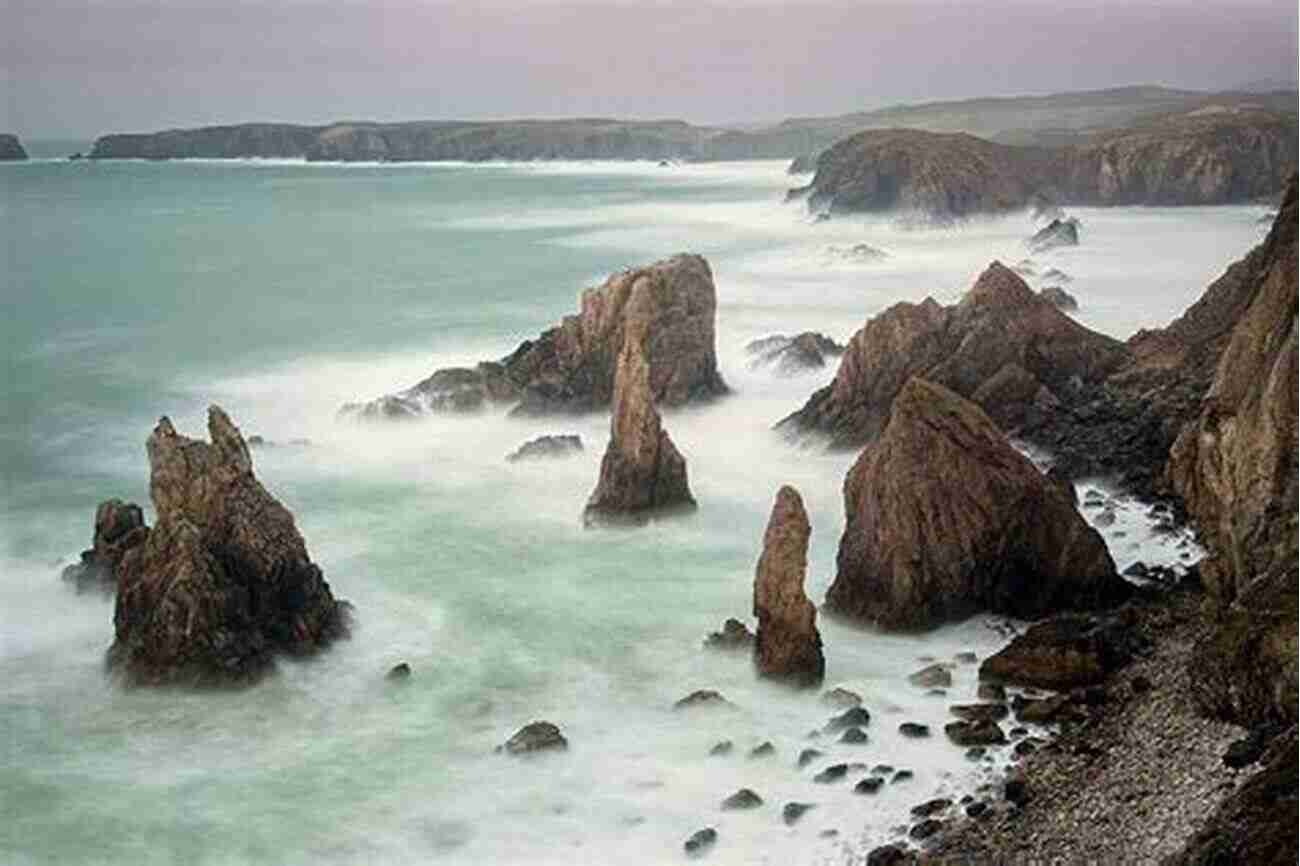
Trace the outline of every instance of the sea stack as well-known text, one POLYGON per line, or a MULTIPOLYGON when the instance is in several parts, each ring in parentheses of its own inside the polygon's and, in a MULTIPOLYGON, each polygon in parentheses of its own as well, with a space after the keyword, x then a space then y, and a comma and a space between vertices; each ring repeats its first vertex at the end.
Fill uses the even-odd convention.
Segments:
POLYGON ((650 384, 650 366, 645 356, 643 328, 628 331, 619 359, 615 381, 610 441, 602 461, 599 481, 587 504, 583 521, 588 526, 604 523, 641 523, 655 515, 696 508, 696 504, 688 485, 686 462, 662 426, 660 416, 654 404, 650 384))
POLYGON ((758 621, 755 657, 755 665, 760 675, 803 687, 819 686, 824 676, 825 664, 820 636, 816 626, 816 609, 805 593, 804 586, 811 529, 801 497, 795 489, 787 485, 778 491, 765 534, 763 550, 756 569, 753 593, 753 612, 758 621))
POLYGON ((889 422, 878 440, 865 448, 845 478, 844 493, 847 523, 837 557, 837 575, 827 595, 827 608, 848 617, 889 629, 923 630, 985 610, 1018 617, 1037 618, 1062 609, 1099 607, 1122 599, 1127 591, 1100 535, 1086 524, 1067 494, 1013 448, 979 407, 937 384, 912 377, 895 398, 889 422))
POLYGON ((23 161, 28 159, 28 155, 17 135, 11 134, 0 134, 0 161, 23 161))
POLYGON ((320 570, 311 560, 291 513, 254 477, 251 457, 243 436, 223 410, 213 405, 208 412, 209 443, 179 435, 168 418, 161 419, 146 443, 151 470, 150 491, 157 519, 144 542, 128 550, 117 567, 116 638, 108 654, 109 666, 135 685, 167 684, 205 686, 245 685, 271 670, 276 654, 305 656, 346 634, 346 603, 335 600, 320 570))

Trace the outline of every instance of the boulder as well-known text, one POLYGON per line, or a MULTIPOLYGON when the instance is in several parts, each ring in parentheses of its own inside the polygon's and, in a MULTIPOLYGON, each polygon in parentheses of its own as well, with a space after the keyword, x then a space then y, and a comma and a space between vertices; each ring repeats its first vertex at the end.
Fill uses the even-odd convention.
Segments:
POLYGON ((693 833, 684 844, 684 851, 691 856, 698 856, 703 854, 717 842, 718 834, 715 828, 707 827, 693 833))
POLYGON ((746 352, 750 355, 749 366, 753 368, 768 367, 784 377, 822 369, 827 365, 827 358, 840 356, 845 348, 824 335, 814 332, 804 332, 793 337, 774 335, 755 340, 746 345, 746 352))
POLYGON ((789 802, 784 805, 782 812, 783 822, 788 826, 792 826, 798 822, 809 810, 815 808, 815 804, 802 802, 789 802))
POLYGON ((924 630, 981 610, 1032 619, 1069 607, 1097 607, 1115 603, 1126 595, 1129 586, 1118 576, 1102 537, 1085 522, 1067 496, 1010 445, 981 409, 945 388, 914 377, 896 397, 888 426, 876 442, 864 449, 845 479, 844 494, 847 523, 838 552, 836 577, 827 594, 827 607, 840 615, 894 629, 924 630))
POLYGON ((82 552, 78 563, 69 566, 63 570, 61 578, 72 583, 78 593, 96 589, 112 593, 116 588, 116 568, 127 551, 140 544, 148 537, 149 529, 145 524, 142 510, 138 505, 117 499, 111 499, 100 503, 96 509, 92 547, 82 552))
POLYGON ((847 709, 859 706, 862 702, 862 696, 851 690, 841 687, 835 687, 825 692, 821 697, 822 703, 840 709, 847 709))
POLYGON ((1194 418, 1182 430, 1170 451, 1165 478, 1182 499, 1210 555, 1199 565, 1217 627, 1197 646, 1193 661, 1196 697, 1204 710, 1238 723, 1288 725, 1297 721, 1297 516, 1300 506, 1297 490, 1297 356, 1297 190, 1293 176, 1268 239, 1247 258, 1238 311, 1210 385, 1194 418))
POLYGON ((546 435, 535 438, 525 443, 505 458, 512 463, 521 461, 565 458, 583 452, 581 436, 570 434, 546 435))
POLYGON ((980 678, 1047 689, 1063 690, 1101 683, 1107 676, 1125 665, 1146 647, 1127 610, 1122 610, 1111 616, 1063 615, 1035 624, 981 664, 980 678))
POLYGON ((291 513, 254 477, 251 455, 241 434, 223 410, 213 405, 208 412, 209 443, 179 435, 168 418, 161 419, 146 443, 151 470, 150 491, 157 520, 145 540, 126 551, 118 565, 114 642, 108 653, 109 666, 134 684, 228 685, 251 682, 271 669, 276 654, 308 655, 347 633, 348 604, 336 601, 319 568, 311 560, 291 513))
POLYGON ((747 810, 757 808, 763 804, 762 798, 749 788, 741 788, 721 802, 721 810, 747 810))
POLYGON ((681 254, 650 265, 627 270, 609 277, 602 286, 583 291, 579 311, 534 339, 523 342, 508 356, 471 367, 442 369, 402 392, 362 404, 347 404, 340 413, 361 418, 405 417, 431 411, 473 411, 490 404, 515 404, 512 414, 533 416, 595 411, 613 402, 620 356, 630 331, 636 332, 649 367, 647 375, 652 401, 662 406, 677 406, 710 399, 728 393, 717 367, 715 340, 716 290, 708 263, 699 255, 681 254))
POLYGON ((959 720, 945 724, 944 731, 948 738, 956 745, 965 747, 995 745, 1006 743, 1006 737, 999 725, 995 722, 986 720, 980 721, 963 721, 959 720))
POLYGON ((908 682, 916 686, 924 688, 945 688, 951 686, 953 682, 951 672, 943 664, 933 663, 913 673, 908 676, 908 682))
POLYGON ((758 622, 754 662, 760 675, 803 687, 818 686, 823 679, 825 667, 821 638, 816 626, 816 609, 804 592, 808 546, 811 528, 799 493, 789 485, 778 490, 764 538, 763 550, 756 568, 753 591, 753 612, 758 622))
POLYGON ((999 262, 992 262, 959 304, 945 307, 928 298, 920 304, 897 303, 871 319, 848 342, 833 383, 815 392, 802 408, 777 424, 778 428, 790 434, 818 434, 828 437, 832 448, 858 447, 871 441, 885 428, 894 399, 910 377, 922 377, 975 401, 1005 429, 1014 430, 1026 425, 1028 415, 1034 420, 1080 403, 1129 357, 1125 345, 1082 326, 1031 290, 1021 277, 999 262))
POLYGON ((1054 219, 1046 226, 1035 233, 1027 242, 1028 246, 1036 253, 1063 246, 1077 246, 1079 242, 1079 224, 1077 220, 1072 218, 1064 219, 1054 219))
POLYGON ((509 754, 517 755, 545 751, 562 751, 568 749, 568 742, 556 725, 546 721, 537 721, 525 725, 499 748, 509 754))
POLYGON ((642 341, 632 331, 620 359, 611 425, 611 437, 601 465, 599 481, 584 510, 584 523, 589 526, 604 523, 642 523, 654 516, 696 509, 696 503, 689 489, 685 460, 662 426, 659 414, 654 405, 650 385, 650 367, 645 357, 642 341))

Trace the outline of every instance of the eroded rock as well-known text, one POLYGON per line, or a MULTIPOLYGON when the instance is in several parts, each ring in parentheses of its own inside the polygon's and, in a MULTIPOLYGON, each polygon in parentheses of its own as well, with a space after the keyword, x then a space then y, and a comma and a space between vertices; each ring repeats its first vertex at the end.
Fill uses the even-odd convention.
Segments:
POLYGON ((777 494, 764 536, 763 551, 756 568, 753 593, 753 612, 758 621, 755 657, 755 665, 760 675, 803 687, 819 686, 823 678, 825 666, 820 635, 816 627, 816 609, 804 592, 808 545, 811 529, 801 498, 794 488, 784 485, 777 494))

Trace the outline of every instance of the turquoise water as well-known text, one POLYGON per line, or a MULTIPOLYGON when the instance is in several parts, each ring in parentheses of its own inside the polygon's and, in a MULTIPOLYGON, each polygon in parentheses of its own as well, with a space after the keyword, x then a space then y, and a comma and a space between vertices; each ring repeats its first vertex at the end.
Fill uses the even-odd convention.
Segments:
MULTIPOLYGON (((703 654, 699 640, 728 616, 745 616, 763 524, 779 484, 799 486, 814 524, 808 592, 819 600, 830 580, 842 517, 839 487, 851 457, 790 449, 768 430, 833 372, 782 380, 748 368, 742 347, 752 337, 815 328, 845 340, 868 315, 899 299, 954 299, 991 258, 1019 261, 1032 226, 1020 215, 946 231, 909 231, 874 219, 815 225, 779 198, 789 181, 779 163, 664 167, 630 164, 328 166, 291 163, 34 163, 0 167, 3 247, 0 598, 0 861, 22 863, 481 863, 676 862, 688 834, 709 824, 721 831, 716 862, 853 862, 864 846, 890 839, 913 802, 976 785, 990 773, 941 743, 904 741, 893 733, 896 719, 942 724, 946 706, 905 685, 920 656, 993 651, 1002 640, 980 619, 919 639, 864 634, 823 622, 829 682, 859 689, 881 722, 853 759, 914 767, 918 778, 871 801, 809 782, 792 761, 828 712, 815 701, 756 683, 744 661, 703 654), (248 434, 311 443, 255 451, 258 477, 289 506, 337 594, 357 604, 355 639, 242 694, 121 692, 104 679, 101 656, 112 635, 110 600, 71 594, 56 574, 89 541, 94 503, 113 495, 148 502, 143 441, 160 413, 199 436, 207 403, 220 402, 248 434), (614 270, 686 249, 705 254, 719 284, 719 359, 736 397, 666 419, 688 461, 700 513, 632 532, 584 533, 578 515, 595 481, 607 418, 525 423, 495 413, 375 430, 335 422, 337 405, 412 384, 437 366, 499 356, 575 309, 577 293, 614 270), (521 763, 492 754, 492 748, 534 717, 559 722, 574 745, 568 755, 521 763), (588 448, 581 458, 553 465, 506 465, 503 455, 538 432, 580 432, 588 448), (682 717, 669 706, 693 688, 719 688, 741 708, 732 714, 682 717), (703 757, 718 738, 735 739, 738 752, 769 738, 780 753, 770 764, 703 757), (721 814, 716 803, 744 784, 768 799, 756 814, 721 814), (841 260, 830 248, 867 241, 891 254, 871 265, 841 260), (793 829, 780 823, 780 805, 799 798, 819 807, 793 829), (405 659, 416 674, 400 689, 384 683, 383 672, 405 659)), ((1258 208, 1084 211, 1085 245, 1034 260, 1072 273, 1084 322, 1119 336, 1169 320, 1259 237, 1258 208)), ((1130 536, 1112 547, 1118 562, 1167 554, 1121 519, 1130 536)), ((974 667, 958 668, 955 698, 974 692, 974 667)))

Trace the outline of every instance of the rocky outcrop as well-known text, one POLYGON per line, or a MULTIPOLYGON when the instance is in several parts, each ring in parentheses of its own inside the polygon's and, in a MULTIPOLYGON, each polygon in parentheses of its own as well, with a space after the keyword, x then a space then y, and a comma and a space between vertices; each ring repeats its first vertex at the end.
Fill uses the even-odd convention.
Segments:
POLYGON ((513 412, 524 416, 593 411, 610 405, 619 353, 629 332, 638 332, 649 364, 649 385, 654 403, 671 407, 710 399, 728 392, 716 365, 716 290, 708 263, 699 255, 680 254, 661 261, 613 275, 601 286, 583 291, 578 315, 566 316, 560 325, 521 345, 507 357, 470 368, 442 369, 405 391, 363 404, 347 404, 340 412, 359 418, 413 418, 426 411, 473 411, 490 404, 516 404, 513 412))
POLYGON ((1293 179, 1274 227, 1260 249, 1244 293, 1251 295, 1230 333, 1209 388, 1195 418, 1184 428, 1171 449, 1166 474, 1171 487, 1182 499, 1210 554, 1200 567, 1220 627, 1202 644, 1196 663, 1206 709, 1247 724, 1295 722, 1297 698, 1297 516, 1300 506, 1297 490, 1297 351, 1297 188, 1293 179))
POLYGON ((560 459, 576 455, 584 450, 580 436, 573 434, 545 435, 528 441, 506 457, 507 462, 560 459))
POLYGON ((28 155, 23 146, 18 136, 11 134, 0 134, 0 161, 22 161, 28 159, 28 155))
POLYGON ((113 592, 117 586, 116 569, 127 551, 140 544, 148 537, 149 527, 145 524, 142 510, 138 505, 117 499, 111 499, 100 503, 96 510, 92 547, 81 553, 79 562, 69 566, 62 571, 62 578, 73 584, 78 592, 100 589, 107 592, 113 592))
POLYGON ((1017 274, 996 261, 986 269, 960 303, 945 308, 930 298, 919 304, 898 303, 871 319, 849 341, 833 383, 814 393, 802 409, 781 421, 777 427, 791 433, 814 432, 828 436, 833 447, 856 447, 872 440, 885 426, 893 399, 909 378, 916 376, 940 384, 977 403, 1007 431, 1034 425, 1043 416, 1080 402, 1112 372, 1129 359, 1125 345, 1081 326, 1031 290, 1017 274))
POLYGON ((319 568, 312 562, 291 513, 257 481, 243 436, 221 409, 213 405, 208 420, 210 443, 180 436, 165 416, 146 442, 151 471, 150 490, 157 518, 145 541, 127 550, 117 567, 115 639, 108 655, 109 665, 134 684, 225 685, 249 683, 271 669, 276 654, 307 655, 346 633, 346 603, 335 600, 319 568))
POLYGON ((1050 223, 1038 231, 1027 241, 1027 245, 1035 252, 1042 252, 1055 248, 1065 246, 1077 246, 1079 242, 1079 225, 1078 220, 1071 218, 1053 218, 1050 223))
POLYGON ((793 337, 774 335, 751 341, 745 348, 750 357, 749 366, 753 368, 768 367, 781 375, 789 376, 825 368, 828 358, 841 356, 845 348, 823 334, 812 332, 803 332, 793 337))
POLYGON ((1144 649, 1130 611, 1126 608, 1112 615, 1062 615, 1032 626, 1005 647, 980 663, 980 678, 994 682, 1061 690, 1100 684, 1144 649))
POLYGON ((981 409, 942 386, 912 377, 894 399, 889 423, 877 441, 866 447, 844 480, 846 523, 837 559, 837 574, 825 600, 829 611, 890 629, 924 630, 984 610, 1031 619, 1059 609, 1099 607, 1120 600, 1127 592, 1100 535, 1086 524, 1066 495, 1011 446, 981 409))
POLYGON ((584 510, 584 522, 587 526, 604 523, 640 523, 656 515, 695 509, 696 503, 689 489, 685 460, 662 427, 660 416, 654 405, 650 365, 644 354, 645 340, 639 329, 629 330, 618 364, 609 444, 602 461, 599 481, 584 510))
POLYGON ((808 546, 811 529, 799 492, 789 486, 784 486, 778 491, 764 537, 763 551, 756 568, 753 592, 753 612, 758 621, 755 655, 755 665, 760 675, 803 687, 818 686, 824 677, 825 663, 820 635, 816 627, 816 609, 804 592, 808 546))

